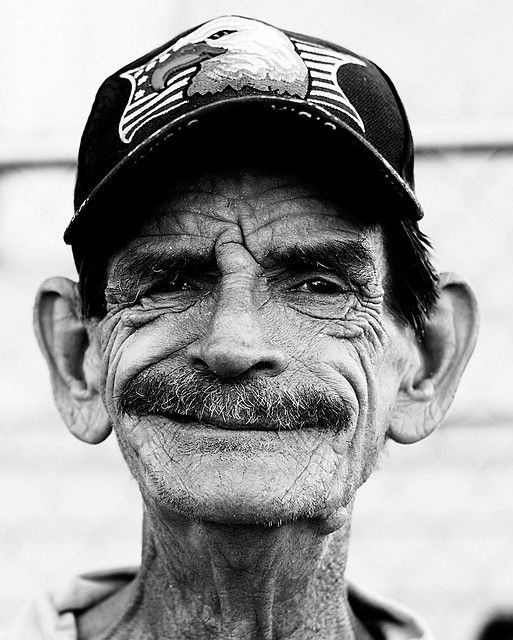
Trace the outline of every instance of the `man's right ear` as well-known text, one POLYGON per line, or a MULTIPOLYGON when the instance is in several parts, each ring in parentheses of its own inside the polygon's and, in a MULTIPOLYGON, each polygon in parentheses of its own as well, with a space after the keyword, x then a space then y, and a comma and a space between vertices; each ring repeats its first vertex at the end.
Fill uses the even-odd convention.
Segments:
POLYGON ((64 277, 57 277, 46 280, 40 287, 36 297, 34 309, 34 328, 38 343, 49 367, 56 406, 69 429, 77 438, 92 444, 101 442, 108 436, 111 430, 110 422, 99 392, 99 356, 97 343, 81 318, 79 297, 76 283, 64 277))

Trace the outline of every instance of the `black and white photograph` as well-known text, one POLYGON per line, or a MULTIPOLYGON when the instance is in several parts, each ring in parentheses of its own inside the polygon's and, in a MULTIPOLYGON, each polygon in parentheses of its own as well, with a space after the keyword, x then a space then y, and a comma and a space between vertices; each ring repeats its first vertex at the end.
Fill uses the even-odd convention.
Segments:
POLYGON ((0 640, 513 640, 513 3, 508 1, 242 0, 0 1, 0 640))

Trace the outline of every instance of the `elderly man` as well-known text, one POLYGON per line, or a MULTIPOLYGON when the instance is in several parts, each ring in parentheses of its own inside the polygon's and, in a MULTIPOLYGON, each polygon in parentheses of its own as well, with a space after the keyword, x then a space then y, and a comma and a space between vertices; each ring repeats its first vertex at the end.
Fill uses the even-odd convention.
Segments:
POLYGON ((371 61, 332 44, 241 17, 216 18, 168 42, 106 79, 98 93, 81 142, 76 189, 76 213, 65 234, 79 271, 79 284, 56 277, 43 283, 35 305, 36 332, 51 373, 56 404, 71 433, 89 443, 101 442, 113 428, 128 466, 139 485, 144 504, 142 560, 139 570, 82 577, 20 620, 11 638, 145 639, 338 639, 429 638, 426 628, 402 608, 363 592, 344 578, 355 491, 368 479, 388 439, 408 444, 424 438, 443 420, 475 343, 476 305, 469 287, 453 274, 434 274, 426 239, 417 226, 422 213, 413 191, 413 145, 404 109, 390 79, 371 61))

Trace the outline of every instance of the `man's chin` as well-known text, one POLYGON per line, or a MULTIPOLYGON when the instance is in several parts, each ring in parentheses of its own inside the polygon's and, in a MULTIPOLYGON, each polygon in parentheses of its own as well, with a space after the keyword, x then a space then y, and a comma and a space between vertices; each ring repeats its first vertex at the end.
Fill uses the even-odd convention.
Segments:
POLYGON ((206 493, 200 496, 178 494, 152 495, 152 506, 168 519, 181 518, 218 524, 233 525, 247 525, 280 526, 293 523, 298 521, 320 517, 326 510, 326 502, 324 497, 319 495, 303 496, 290 495, 284 500, 277 496, 257 495, 253 492, 236 491, 223 493, 206 493))
POLYGON ((254 451, 249 447, 242 451, 238 448, 199 454, 190 454, 181 459, 180 464, 166 469, 147 469, 144 474, 145 494, 158 509, 172 517, 173 513, 191 518, 223 523, 259 524, 281 524, 308 517, 314 517, 325 508, 329 489, 336 481, 336 466, 333 451, 330 460, 326 452, 307 457, 288 451, 254 451))

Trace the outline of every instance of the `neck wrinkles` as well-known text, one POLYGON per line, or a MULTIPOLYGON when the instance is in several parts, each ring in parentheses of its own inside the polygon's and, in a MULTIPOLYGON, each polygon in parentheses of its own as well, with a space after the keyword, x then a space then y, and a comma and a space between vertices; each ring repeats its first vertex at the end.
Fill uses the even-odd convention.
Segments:
POLYGON ((304 521, 278 527, 247 525, 222 525, 188 520, 164 519, 159 514, 145 510, 142 565, 138 576, 125 595, 128 603, 121 627, 130 634, 138 628, 140 638, 194 638, 198 640, 264 640, 277 638, 291 640, 321 639, 353 640, 361 635, 355 633, 356 622, 347 602, 347 591, 344 579, 350 525, 348 512, 340 529, 327 536, 316 523, 304 521))

